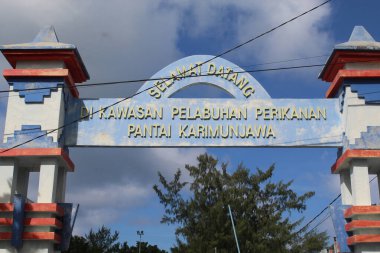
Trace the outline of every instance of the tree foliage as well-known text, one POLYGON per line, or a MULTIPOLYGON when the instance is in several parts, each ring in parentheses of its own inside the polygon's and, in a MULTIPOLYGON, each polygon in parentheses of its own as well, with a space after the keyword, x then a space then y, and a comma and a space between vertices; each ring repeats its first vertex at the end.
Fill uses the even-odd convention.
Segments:
POLYGON ((303 212, 306 208, 305 202, 315 194, 311 192, 299 195, 290 188, 292 181, 288 182, 281 181, 276 183, 271 180, 274 170, 274 165, 265 171, 259 169, 253 174, 241 164, 233 173, 228 173, 226 164, 222 164, 218 170, 218 161, 209 155, 205 154, 198 157, 198 162, 197 166, 186 165, 185 168, 189 173, 192 182, 182 182, 181 177, 181 169, 176 172, 172 181, 168 181, 163 175, 159 173, 159 180, 160 184, 153 187, 165 209, 161 222, 169 224, 177 224, 179 228, 176 229, 177 243, 172 252, 204 253, 211 252, 228 252, 237 252, 231 222, 228 213, 227 205, 231 205, 241 251, 245 253, 251 252, 270 253, 283 252, 306 252, 310 249, 322 249, 326 243, 326 234, 315 233, 304 239, 295 232, 302 219, 293 221, 289 216, 294 212, 303 212))
MULTIPOLYGON (((116 231, 112 233, 110 229, 104 226, 103 226, 96 231, 91 230, 84 237, 80 236, 73 236, 70 243, 70 247, 67 253, 138 253, 139 242, 136 242, 136 245, 132 246, 128 246, 127 242, 119 243, 119 233, 120 232, 116 231)), ((158 248, 157 245, 151 245, 146 242, 141 242, 141 252, 148 253, 167 253, 167 252, 158 248)))

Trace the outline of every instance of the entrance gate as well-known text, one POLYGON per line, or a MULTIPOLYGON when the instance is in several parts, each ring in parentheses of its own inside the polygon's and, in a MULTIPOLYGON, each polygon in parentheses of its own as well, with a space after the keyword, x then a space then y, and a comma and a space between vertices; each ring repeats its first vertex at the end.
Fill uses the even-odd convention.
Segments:
POLYGON ((342 202, 347 207, 343 214, 346 221, 347 240, 340 244, 342 250, 349 246, 353 252, 380 252, 380 207, 371 205, 369 174, 380 174, 380 120, 379 114, 380 62, 380 43, 375 41, 363 27, 355 27, 348 42, 336 45, 320 76, 323 81, 332 82, 324 99, 272 99, 258 81, 242 69, 227 60, 205 55, 187 57, 171 64, 157 73, 143 85, 134 98, 106 99, 80 99, 76 84, 90 79, 76 46, 58 42, 54 29, 48 26, 30 43, 0 46, 0 50, 13 68, 4 70, 3 74, 15 96, 9 96, 3 141, 0 152, 0 252, 59 252, 68 247, 72 229, 72 204, 65 202, 66 173, 74 171, 74 165, 69 156, 68 147, 233 147, 338 147, 338 158, 330 171, 340 175, 342 202), (217 88, 229 98, 215 99, 205 98, 197 99, 176 98, 176 94, 195 85, 208 85, 217 88), (37 203, 32 203, 27 200, 29 173, 35 171, 40 172, 37 203))

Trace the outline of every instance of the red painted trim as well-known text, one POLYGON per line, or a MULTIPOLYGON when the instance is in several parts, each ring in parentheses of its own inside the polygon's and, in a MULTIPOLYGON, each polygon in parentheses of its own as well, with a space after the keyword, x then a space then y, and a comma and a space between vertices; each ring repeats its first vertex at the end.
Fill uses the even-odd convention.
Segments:
POLYGON ((79 97, 79 92, 76 87, 73 79, 71 75, 70 74, 68 69, 7 69, 3 70, 3 75, 7 80, 10 78, 15 77, 19 77, 23 78, 28 77, 61 77, 65 78, 65 80, 68 86, 71 93, 74 97, 79 97))
POLYGON ((380 70, 344 70, 342 69, 338 71, 338 72, 330 86, 326 93, 326 98, 331 98, 335 96, 343 82, 345 78, 359 78, 357 79, 366 78, 380 78, 380 70))
POLYGON ((360 235, 356 235, 350 236, 347 240, 348 245, 352 245, 360 243, 373 243, 380 242, 380 235, 372 234, 362 234, 360 235))
MULTIPOLYGON (((53 241, 56 243, 60 243, 61 241, 61 236, 54 232, 24 232, 23 235, 23 240, 44 240, 53 241)), ((12 234, 11 232, 0 232, 0 240, 11 240, 12 234)))
POLYGON ((46 240, 53 241, 57 243, 59 243, 61 240, 61 236, 54 232, 24 232, 23 235, 23 240, 46 240))
POLYGON ((3 70, 3 74, 6 79, 10 77, 65 77, 69 76, 69 72, 68 69, 54 68, 56 69, 5 69, 3 70))
MULTIPOLYGON (((23 209, 27 212, 37 212, 54 213, 60 216, 63 216, 64 212, 63 208, 61 207, 56 203, 26 203, 25 205, 25 209, 23 209)), ((12 203, 0 203, 0 212, 12 212, 14 208, 12 203)))
POLYGON ((24 221, 24 225, 27 226, 46 226, 60 228, 58 229, 62 228, 62 222, 60 221, 56 218, 26 218, 24 221))
MULTIPOLYGON (((59 228, 59 229, 62 228, 62 222, 60 221, 56 218, 26 218, 24 221, 24 225, 27 226, 45 226, 59 228)), ((0 218, 0 226, 11 226, 13 223, 13 219, 11 218, 0 218)))
POLYGON ((25 206, 25 211, 28 212, 36 212, 53 213, 57 214, 59 216, 63 216, 64 212, 63 208, 58 205, 59 204, 53 203, 26 203, 25 206))
POLYGON ((0 218, 0 226, 8 226, 12 225, 13 221, 13 219, 11 218, 0 218))
POLYGON ((61 156, 66 163, 68 170, 73 172, 75 168, 75 166, 71 159, 70 158, 68 154, 68 153, 63 150, 62 154, 61 155, 61 156))
POLYGON ((0 232, 0 240, 9 240, 11 239, 12 233, 10 232, 0 232))
POLYGON ((365 215, 380 214, 380 206, 353 206, 345 210, 344 215, 345 218, 350 218, 355 215, 365 215))
POLYGON ((13 212, 13 204, 11 203, 0 203, 0 212, 13 212))
POLYGON ((320 78, 324 81, 328 82, 332 82, 335 78, 339 70, 343 69, 346 63, 367 62, 380 62, 380 52, 372 51, 363 51, 341 50, 334 50, 327 63, 322 71, 320 78))
POLYGON ((380 150, 353 150, 347 149, 342 156, 337 159, 337 160, 331 168, 331 171, 333 174, 338 172, 341 168, 342 170, 342 165, 349 160, 353 158, 380 158, 380 150))
POLYGON ((0 157, 15 157, 44 156, 52 156, 60 158, 64 161, 66 166, 69 171, 74 171, 75 166, 74 164, 67 153, 68 152, 65 152, 63 148, 17 148, 6 151, 8 149, 0 149, 0 157))
POLYGON ((374 220, 354 220, 349 223, 345 225, 345 230, 347 231, 351 231, 356 229, 375 228, 380 228, 380 221, 374 220))
POLYGON ((77 83, 81 83, 89 79, 89 76, 79 55, 76 51, 71 49, 67 50, 15 50, 10 49, 8 50, 2 50, 2 52, 5 57, 12 66, 14 68, 16 68, 16 63, 20 61, 64 61, 65 65, 69 70, 76 84, 77 83))

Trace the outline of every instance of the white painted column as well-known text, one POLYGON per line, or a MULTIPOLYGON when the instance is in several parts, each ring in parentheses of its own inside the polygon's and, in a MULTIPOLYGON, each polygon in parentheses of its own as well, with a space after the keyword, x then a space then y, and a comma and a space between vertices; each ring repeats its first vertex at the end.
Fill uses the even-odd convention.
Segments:
POLYGON ((24 241, 23 246, 17 253, 52 253, 61 252, 54 249, 54 244, 50 242, 42 241, 24 241))
POLYGON ((0 180, 0 203, 10 203, 15 192, 16 187, 17 183, 18 173, 18 167, 16 162, 12 159, 1 159, 0 162, 0 171, 1 175, 0 180))
POLYGON ((40 203, 51 203, 56 202, 56 198, 57 180, 59 167, 58 169, 58 163, 57 159, 53 158, 43 158, 45 159, 41 159, 40 174, 39 178, 38 197, 37 202, 40 203))
POLYGON ((350 172, 349 170, 345 170, 340 172, 340 184, 341 194, 342 204, 345 205, 352 205, 352 192, 351 183, 350 172))
POLYGON ((367 206, 371 205, 371 198, 369 181, 368 166, 366 160, 354 160, 351 162, 350 169, 351 184, 352 194, 352 201, 354 206, 367 206))

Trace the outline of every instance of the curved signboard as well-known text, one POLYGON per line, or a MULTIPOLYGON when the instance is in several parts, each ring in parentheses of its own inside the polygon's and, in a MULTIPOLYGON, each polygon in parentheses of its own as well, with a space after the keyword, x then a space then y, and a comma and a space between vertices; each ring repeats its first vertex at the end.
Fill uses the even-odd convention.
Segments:
POLYGON ((66 129, 65 142, 66 146, 155 147, 188 147, 192 146, 213 147, 230 146, 253 147, 280 146, 327 146, 338 147, 342 145, 342 121, 338 99, 272 99, 256 79, 234 64, 226 60, 218 58, 201 65, 200 63, 212 58, 212 56, 192 56, 180 60, 169 65, 157 73, 141 87, 140 91, 150 89, 131 99, 114 104, 123 99, 88 99, 78 100, 68 108, 65 121, 69 122, 80 117, 89 116, 77 124, 66 129), (188 99, 171 97, 176 93, 196 84, 203 84, 219 87, 233 98, 217 99, 194 98, 188 99), (106 109, 111 103, 115 105, 106 109))

